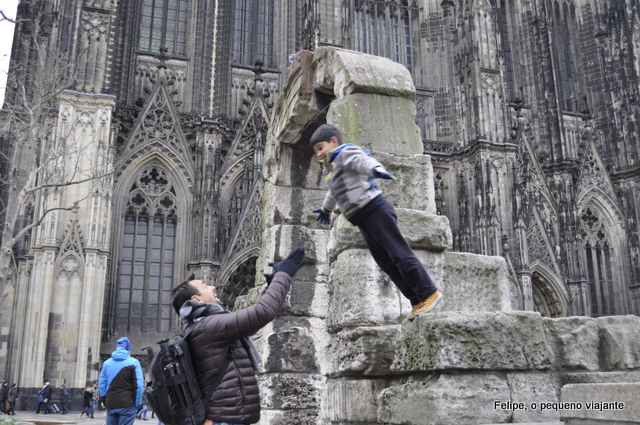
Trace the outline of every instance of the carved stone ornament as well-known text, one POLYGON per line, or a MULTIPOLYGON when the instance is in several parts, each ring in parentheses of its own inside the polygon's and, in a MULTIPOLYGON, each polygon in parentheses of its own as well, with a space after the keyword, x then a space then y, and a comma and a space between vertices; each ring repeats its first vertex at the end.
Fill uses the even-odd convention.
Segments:
POLYGON ((81 31, 81 35, 90 37, 94 39, 102 37, 107 33, 109 26, 109 15, 99 13, 95 13, 84 11, 82 16, 81 31))

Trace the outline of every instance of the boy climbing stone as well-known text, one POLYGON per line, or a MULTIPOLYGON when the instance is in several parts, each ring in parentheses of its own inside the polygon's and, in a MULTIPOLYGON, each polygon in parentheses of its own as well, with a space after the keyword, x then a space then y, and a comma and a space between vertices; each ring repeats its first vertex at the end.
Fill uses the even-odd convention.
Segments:
POLYGON ((318 159, 327 166, 325 179, 328 183, 329 189, 324 199, 322 207, 313 211, 318 214, 316 220, 323 224, 329 224, 332 211, 337 204, 343 214, 350 222, 358 227, 375 261, 390 278, 406 298, 411 302, 412 310, 407 316, 411 321, 418 315, 429 311, 438 304, 443 297, 434 284, 426 270, 411 249, 398 228, 396 214, 392 205, 386 201, 376 183, 375 178, 396 180, 388 171, 363 148, 350 143, 342 145, 342 136, 338 128, 329 124, 319 126, 309 141, 318 159))

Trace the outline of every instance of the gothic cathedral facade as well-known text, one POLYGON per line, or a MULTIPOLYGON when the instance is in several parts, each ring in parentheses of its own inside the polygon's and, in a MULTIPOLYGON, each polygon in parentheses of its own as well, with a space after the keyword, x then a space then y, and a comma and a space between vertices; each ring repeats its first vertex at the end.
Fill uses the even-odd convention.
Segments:
MULTIPOLYGON (((47 106, 39 151, 73 142, 84 147, 69 154, 88 159, 91 169, 104 171, 101 178, 38 193, 17 203, 6 184, 1 194, 7 209, 19 209, 17 229, 38 222, 15 243, 0 323, 0 375, 27 388, 38 388, 44 380, 78 389, 97 378, 101 361, 111 353, 117 338, 126 334, 133 342, 135 355, 181 326, 169 303, 170 289, 191 274, 215 282, 227 305, 255 284, 255 262, 261 242, 262 154, 273 103, 286 79, 289 61, 299 51, 329 45, 390 58, 408 67, 416 87, 416 121, 422 133, 424 151, 433 158, 437 212, 449 218, 454 234, 454 250, 504 256, 510 272, 513 306, 551 316, 640 314, 640 7, 632 0, 194 0, 146 0, 123 2, 104 0, 24 0, 19 4, 10 74, 16 83, 9 89, 5 109, 17 104, 19 86, 31 87, 29 74, 39 66, 44 74, 65 64, 62 74, 73 78, 47 106)), ((16 156, 17 145, 8 133, 1 135, 2 150, 28 172, 33 150, 16 156)), ((4 163, 3 173, 16 168, 4 163)))

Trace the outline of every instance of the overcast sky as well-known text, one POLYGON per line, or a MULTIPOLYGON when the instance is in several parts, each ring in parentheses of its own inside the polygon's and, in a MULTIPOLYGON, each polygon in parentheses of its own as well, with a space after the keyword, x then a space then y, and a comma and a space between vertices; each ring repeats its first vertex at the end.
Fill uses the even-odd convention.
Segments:
MULTIPOLYGON (((6 78, 9 66, 9 62, 14 31, 14 24, 7 21, 2 21, 0 24, 0 106, 4 100, 4 96, 6 84, 6 78)), ((11 18, 15 18, 17 7, 19 0, 1 0, 0 10, 4 11, 4 14, 11 18)))

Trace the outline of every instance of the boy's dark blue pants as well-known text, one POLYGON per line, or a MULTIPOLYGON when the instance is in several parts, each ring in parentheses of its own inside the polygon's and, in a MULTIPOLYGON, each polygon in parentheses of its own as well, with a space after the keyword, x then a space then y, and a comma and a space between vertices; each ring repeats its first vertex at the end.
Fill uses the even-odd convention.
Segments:
POLYGON ((391 204, 385 200, 382 204, 371 212, 368 216, 357 224, 375 261, 390 278, 413 306, 425 299, 437 290, 425 268, 415 255, 398 228, 396 212, 391 204))

